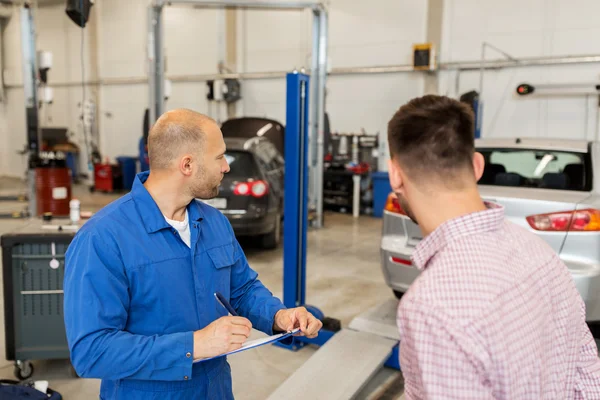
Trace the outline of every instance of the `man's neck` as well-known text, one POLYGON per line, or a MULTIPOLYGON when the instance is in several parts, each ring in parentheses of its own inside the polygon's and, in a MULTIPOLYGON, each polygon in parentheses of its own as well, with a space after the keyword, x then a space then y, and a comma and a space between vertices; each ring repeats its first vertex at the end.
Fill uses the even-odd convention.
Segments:
POLYGON ((424 236, 428 235, 434 231, 440 226, 446 222, 469 214, 486 210, 487 208, 476 189, 466 192, 443 192, 423 200, 418 203, 419 205, 417 210, 415 210, 419 225, 424 236))
POLYGON ((144 184, 145 187, 158 206, 161 212, 166 218, 177 221, 183 221, 185 218, 186 207, 193 199, 185 194, 177 180, 172 178, 172 176, 168 176, 159 172, 151 172, 144 184))

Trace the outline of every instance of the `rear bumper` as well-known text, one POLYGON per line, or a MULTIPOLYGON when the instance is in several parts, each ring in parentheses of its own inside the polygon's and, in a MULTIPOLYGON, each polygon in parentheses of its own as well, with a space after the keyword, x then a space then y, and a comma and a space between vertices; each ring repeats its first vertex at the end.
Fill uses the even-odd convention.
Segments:
POLYGON ((587 321, 600 321, 600 264, 584 262, 567 259, 563 259, 569 270, 574 281, 576 287, 586 305, 586 317, 587 321))
POLYGON ((233 229, 236 236, 253 236, 265 234, 271 232, 275 227, 275 220, 276 214, 272 213, 259 217, 251 217, 244 215, 226 215, 233 229))
POLYGON ((407 265, 394 261, 394 258, 410 262, 413 249, 406 247, 399 242, 405 242, 405 238, 391 236, 383 237, 381 252, 381 263, 382 271, 386 284, 395 291, 406 292, 415 279, 417 278, 420 272, 417 268, 411 265, 407 265))
MULTIPOLYGON (((406 245, 406 238, 401 236, 387 235, 384 236, 381 244, 381 267, 386 284, 394 290, 405 293, 419 275, 420 271, 415 267, 411 265, 407 265, 394 261, 393 258, 410 261, 414 248, 406 245)), ((576 287, 584 302, 586 307, 586 320, 589 322, 596 322, 600 321, 600 264, 584 260, 574 260, 570 258, 561 256, 562 261, 565 263, 570 272, 576 287)))
MULTIPOLYGON (((393 258, 410 261, 413 249, 402 244, 406 241, 404 237, 395 237, 392 235, 387 235, 382 239, 381 256, 381 265, 384 278, 387 285, 394 290, 402 292, 406 292, 410 286, 417 278, 420 272, 416 267, 406 265, 393 261, 393 258)), ((600 321, 600 264, 576 260, 561 258, 568 268, 572 277, 576 287, 582 298, 586 306, 586 320, 589 322, 595 322, 600 321)))

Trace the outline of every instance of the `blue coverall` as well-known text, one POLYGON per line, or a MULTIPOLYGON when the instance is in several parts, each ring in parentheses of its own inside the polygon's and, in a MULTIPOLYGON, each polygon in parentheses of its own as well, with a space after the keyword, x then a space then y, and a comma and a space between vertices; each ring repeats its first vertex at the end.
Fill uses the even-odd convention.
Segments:
POLYGON ((131 192, 103 209, 82 226, 67 250, 64 284, 64 312, 67 337, 73 365, 81 377, 102 379, 100 398, 105 400, 196 399, 232 399, 231 372, 225 356, 193 365, 193 333, 228 313, 213 297, 216 290, 224 295, 240 315, 248 318, 256 329, 272 335, 275 312, 286 307, 257 279, 257 273, 251 269, 227 219, 217 210, 195 199, 187 206, 191 232, 191 249, 182 241, 177 232, 170 226, 143 184, 148 176, 148 171, 137 175, 131 192))

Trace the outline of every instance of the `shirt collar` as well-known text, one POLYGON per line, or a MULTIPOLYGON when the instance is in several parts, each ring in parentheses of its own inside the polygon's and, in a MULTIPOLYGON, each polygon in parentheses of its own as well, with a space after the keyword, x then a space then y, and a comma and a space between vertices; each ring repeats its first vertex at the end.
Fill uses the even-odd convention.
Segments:
POLYGON ((461 237, 489 232, 497 230, 501 227, 504 221, 504 207, 495 203, 485 202, 487 210, 477 212, 461 216, 445 222, 436 229, 419 243, 413 253, 412 258, 413 264, 420 270, 424 270, 431 259, 449 243, 461 237))
MULTIPOLYGON (((148 233, 153 233, 166 228, 171 228, 158 206, 150 194, 144 186, 144 182, 148 179, 149 171, 138 173, 131 189, 131 195, 135 203, 137 210, 148 233)), ((203 219, 203 213, 197 201, 193 199, 187 207, 190 222, 191 221, 199 221, 203 219)))

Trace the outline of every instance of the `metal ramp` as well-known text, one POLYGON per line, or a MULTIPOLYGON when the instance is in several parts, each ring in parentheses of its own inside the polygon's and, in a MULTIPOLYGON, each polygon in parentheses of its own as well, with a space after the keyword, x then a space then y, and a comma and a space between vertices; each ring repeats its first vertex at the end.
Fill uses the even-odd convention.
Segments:
POLYGON ((286 400, 303 399, 344 400, 351 399, 364 387, 383 365, 385 361, 389 358, 393 348, 398 342, 398 334, 395 317, 398 301, 393 299, 371 309, 355 318, 350 324, 348 328, 336 333, 329 341, 316 351, 312 357, 287 379, 268 399, 273 400, 287 399, 286 400))
POLYGON ((399 333, 396 322, 396 317, 399 301, 396 299, 390 299, 388 301, 374 307, 354 318, 349 324, 349 328, 353 330, 372 334, 394 340, 399 342, 399 333))

